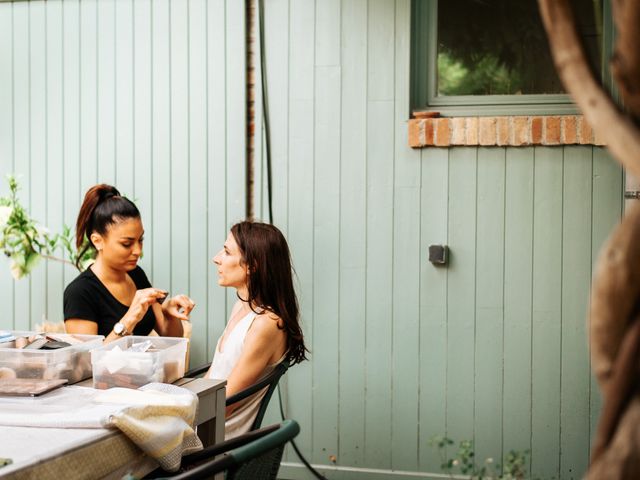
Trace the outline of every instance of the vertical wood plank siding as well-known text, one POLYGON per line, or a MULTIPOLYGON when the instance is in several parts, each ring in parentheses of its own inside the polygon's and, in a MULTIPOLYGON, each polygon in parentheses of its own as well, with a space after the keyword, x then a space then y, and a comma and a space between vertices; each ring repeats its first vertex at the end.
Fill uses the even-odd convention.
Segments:
MULTIPOLYGON (((531 475, 543 478, 578 478, 586 467, 588 445, 601 401, 588 371, 585 316, 591 268, 598 249, 621 214, 622 173, 602 149, 573 147, 408 149, 406 129, 409 88, 409 0, 335 2, 265 2, 267 77, 269 86, 275 221, 288 235, 299 282, 304 325, 313 360, 290 371, 284 390, 286 414, 301 421, 300 449, 331 479, 402 478, 408 471, 417 478, 432 478, 440 472, 440 459, 427 443, 435 433, 475 440, 478 456, 502 463, 503 454, 514 448, 532 450, 531 475), (427 261, 429 244, 449 244, 452 256, 448 268, 435 267, 427 261)), ((283 478, 312 479, 290 451, 281 472, 283 478)), ((261 217, 267 219, 265 189, 260 195, 261 217)), ((264 158, 258 160, 257 178, 263 178, 264 158)), ((272 405, 268 419, 279 418, 272 405)))
MULTIPOLYGON (((97 182, 113 183, 140 207, 145 228, 145 254, 141 263, 156 286, 193 296, 198 304, 192 315, 194 330, 191 363, 200 364, 211 358, 213 343, 224 327, 228 305, 226 292, 216 287, 217 274, 209 261, 225 240, 230 224, 244 218, 244 152, 244 9, 234 0, 77 0, 0 3, 0 174, 17 173, 21 179, 20 199, 38 221, 58 233, 64 224, 73 226, 85 190, 97 182)), ((65 285, 77 275, 74 268, 54 262, 42 262, 27 279, 13 281, 5 258, 0 269, 0 297, 3 307, 0 328, 28 329, 44 319, 62 321, 62 295, 65 285)), ((0 192, 8 193, 7 183, 2 181, 0 192)))
MULTIPOLYGON (((11 67, 3 66, 6 70, 6 75, 13 76, 12 120, 13 124, 13 145, 12 172, 20 172, 27 181, 23 181, 21 194, 25 208, 31 208, 31 172, 32 160, 30 140, 31 136, 31 114, 33 107, 30 100, 31 71, 30 64, 30 24, 29 20, 30 4, 25 3, 14 4, 12 13, 13 19, 12 24, 13 50, 11 67)), ((24 330, 29 328, 31 320, 30 286, 31 278, 15 284, 14 293, 14 312, 13 323, 15 328, 24 330)), ((33 292, 43 301, 45 297, 43 291, 33 292)), ((35 109, 44 109, 42 104, 35 109)), ((5 269, 1 274, 9 275, 5 269)), ((39 163, 44 163, 44 159, 40 158, 39 163)), ((41 136, 43 132, 39 132, 37 136, 41 136)))
MULTIPOLYGON (((13 105, 15 92, 13 86, 13 71, 15 67, 13 52, 14 48, 13 19, 12 12, 4 12, 0 17, 0 43, 4 48, 0 48, 0 169, 4 172, 10 172, 14 169, 13 165, 15 146, 14 135, 15 123, 13 105)), ((14 284, 8 269, 4 268, 0 272, 0 302, 4 307, 0 324, 7 326, 14 326, 14 284)), ((0 191, 6 192, 6 186, 4 189, 0 191)))
POLYGON ((338 387, 339 397, 339 458, 356 467, 365 467, 364 444, 366 431, 364 406, 366 395, 365 368, 366 336, 366 230, 367 226, 365 214, 367 191, 366 186, 367 160, 366 123, 362 121, 367 112, 366 62, 361 62, 366 56, 367 40, 367 0, 351 1, 342 4, 342 18, 352 18, 349 22, 341 22, 342 67, 341 90, 341 126, 351 125, 351 135, 345 136, 341 127, 340 146, 340 196, 339 217, 340 263, 339 296, 340 303, 339 318, 350 318, 349 322, 339 321, 339 344, 340 366, 338 387))
POLYGON ((475 370, 474 387, 475 391, 474 428, 477 454, 479 458, 488 458, 501 450, 502 441, 503 371, 504 320, 505 278, 505 198, 506 154, 505 149, 481 148, 478 150, 477 181, 477 222, 475 279, 476 283, 475 328, 476 332, 475 347, 475 370))
MULTIPOLYGON (((498 464, 509 449, 530 449, 532 477, 579 478, 586 467, 589 444, 601 403, 589 370, 585 316, 591 270, 601 244, 622 213, 622 173, 603 149, 590 147, 466 148, 410 150, 408 144, 410 0, 266 0, 266 50, 271 128, 275 223, 284 230, 292 249, 304 329, 312 360, 290 370, 281 385, 285 410, 303 426, 297 442, 303 453, 332 479, 385 479, 397 477, 434 478, 442 461, 427 442, 436 433, 475 441, 479 458, 492 457, 498 464), (449 244, 450 265, 438 268, 428 262, 428 245, 449 244)), ((224 240, 230 225, 245 215, 245 9, 242 1, 228 0, 35 0, 28 2, 0 2, 0 173, 22 174, 21 200, 40 221, 55 231, 73 223, 85 189, 99 181, 114 182, 140 206, 147 234, 143 265, 156 285, 192 295, 199 304, 193 314, 192 364, 211 359, 213 343, 223 328, 233 294, 217 287, 215 269, 208 263, 224 240)), ((6 260, 0 260, 1 328, 28 328, 45 318, 62 320, 62 290, 76 274, 71 267, 43 262, 29 279, 13 282, 6 260)), ((264 143, 257 135, 255 172, 257 215, 267 219, 264 143)), ((289 450, 281 474, 283 478, 312 479, 289 450)), ((279 419, 275 397, 266 421, 279 419)), ((259 93, 256 105, 258 135, 261 129, 259 93)))
MULTIPOLYGON (((392 405, 397 406, 392 411, 392 468, 417 470, 419 461, 417 454, 419 447, 419 426, 414 417, 419 407, 419 370, 398 368, 399 366, 414 363, 420 354, 420 338, 418 334, 420 323, 419 307, 420 281, 406 283, 406 277, 419 278, 420 274, 420 242, 420 221, 408 221, 400 215, 394 215, 394 256, 393 317, 401 320, 393 324, 392 360, 394 367, 392 375, 393 389, 392 405)), ((409 3, 400 2, 395 4, 394 19, 395 40, 394 53, 394 135, 397 140, 408 134, 406 120, 408 115, 409 93, 403 81, 404 71, 409 68, 410 52, 406 46, 410 40, 410 32, 400 26, 410 22, 409 3)), ((415 154, 404 142, 394 141, 394 211, 412 211, 420 202, 420 162, 416 162, 415 154)))
POLYGON ((563 237, 562 232, 563 218, 561 206, 563 202, 563 149, 538 147, 536 151, 534 185, 534 211, 532 317, 532 410, 531 415, 532 469, 544 478, 549 478, 557 474, 559 468, 560 432, 560 392, 561 330, 562 304, 562 251, 563 237))

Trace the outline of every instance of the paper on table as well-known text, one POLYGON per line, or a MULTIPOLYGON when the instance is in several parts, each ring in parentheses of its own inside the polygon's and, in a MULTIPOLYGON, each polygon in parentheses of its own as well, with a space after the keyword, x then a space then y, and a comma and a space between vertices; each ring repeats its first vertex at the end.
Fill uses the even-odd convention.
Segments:
POLYGON ((99 362, 100 368, 106 368, 109 373, 112 374, 129 371, 138 372, 145 372, 152 371, 153 367, 153 359, 143 354, 135 355, 128 354, 129 350, 122 350, 119 346, 115 346, 113 349, 109 350, 100 358, 99 362))

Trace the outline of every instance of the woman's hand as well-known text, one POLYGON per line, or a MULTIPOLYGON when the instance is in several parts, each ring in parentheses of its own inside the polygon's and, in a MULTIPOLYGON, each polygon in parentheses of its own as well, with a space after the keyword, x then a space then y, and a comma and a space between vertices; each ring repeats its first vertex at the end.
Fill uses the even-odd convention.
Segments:
POLYGON ((162 308, 164 315, 173 318, 181 320, 189 320, 189 315, 195 306, 195 304, 192 299, 185 295, 177 295, 168 300, 163 303, 162 308))
POLYGON ((153 288, 144 288, 146 289, 137 290, 129 308, 122 321, 129 332, 132 332, 134 327, 138 324, 147 312, 150 306, 166 296, 167 292, 164 290, 153 288))

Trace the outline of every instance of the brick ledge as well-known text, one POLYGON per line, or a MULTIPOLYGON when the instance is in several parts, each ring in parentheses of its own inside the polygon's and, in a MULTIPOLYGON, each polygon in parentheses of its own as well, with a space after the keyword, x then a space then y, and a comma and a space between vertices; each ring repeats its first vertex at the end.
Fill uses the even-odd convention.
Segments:
POLYGON ((550 146, 573 145, 605 145, 600 139, 595 137, 594 132, 581 115, 561 115, 559 116, 514 116, 417 118, 409 120, 409 146, 413 148, 431 147, 470 146, 526 146, 539 145, 550 146))

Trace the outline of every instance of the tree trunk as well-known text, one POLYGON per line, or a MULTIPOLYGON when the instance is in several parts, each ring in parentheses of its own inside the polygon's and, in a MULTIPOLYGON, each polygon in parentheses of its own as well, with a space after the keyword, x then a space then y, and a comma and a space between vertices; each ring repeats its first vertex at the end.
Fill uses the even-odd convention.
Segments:
MULTIPOLYGON (((595 269, 589 313, 590 346, 593 369, 603 395, 604 402, 593 444, 591 463, 586 477, 590 479, 640 479, 640 398, 639 394, 640 352, 640 205, 636 203, 630 208, 601 251, 595 269)), ((598 82, 589 68, 577 31, 569 0, 538 0, 553 57, 560 78, 598 137, 603 139, 616 160, 633 176, 640 179, 640 131, 634 121, 640 118, 640 0, 613 0, 612 12, 618 31, 615 53, 612 62, 612 72, 629 114, 618 108, 598 82)))

